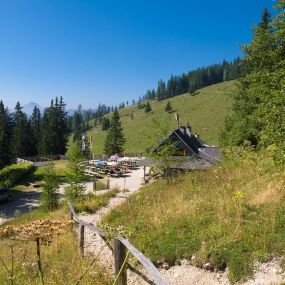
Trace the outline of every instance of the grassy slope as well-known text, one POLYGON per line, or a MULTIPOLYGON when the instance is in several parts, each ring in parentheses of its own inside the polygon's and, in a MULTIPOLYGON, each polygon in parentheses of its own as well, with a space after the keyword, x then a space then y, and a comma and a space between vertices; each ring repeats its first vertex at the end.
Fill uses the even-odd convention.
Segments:
MULTIPOLYGON (((193 131, 199 133, 204 140, 212 144, 218 144, 218 136, 224 122, 225 117, 230 113, 231 100, 230 96, 236 89, 237 81, 231 81, 218 84, 199 90, 197 96, 192 96, 188 93, 183 95, 177 96, 170 99, 159 102, 155 101, 151 102, 153 112, 146 114, 143 109, 139 110, 136 106, 133 106, 120 110, 120 114, 127 141, 126 144, 126 152, 130 153, 145 152, 146 148, 152 147, 160 139, 157 130, 152 125, 152 120, 156 118, 163 126, 168 125, 167 129, 171 130, 177 126, 174 116, 175 112, 169 113, 165 112, 165 108, 167 101, 171 102, 174 111, 179 113, 181 120, 181 124, 187 124, 188 121, 193 128, 193 131), (133 113, 133 119, 130 117, 133 113)), ((106 133, 96 129, 93 132, 93 151, 97 154, 102 154, 106 133)))
POLYGON ((268 159, 264 160, 253 155, 242 160, 236 159, 205 171, 189 173, 172 184, 168 185, 163 181, 159 181, 143 189, 138 193, 130 197, 129 201, 114 210, 106 217, 104 222, 114 229, 123 227, 127 236, 141 250, 155 262, 159 260, 165 260, 171 264, 183 258, 191 259, 192 254, 196 256, 194 263, 200 267, 208 261, 217 269, 229 268, 230 280, 235 281, 240 280, 252 273, 252 265, 255 260, 265 261, 276 255, 283 255, 285 250, 285 233, 284 229, 285 215, 285 194, 284 190, 285 180, 284 170, 274 169, 272 162, 268 159))

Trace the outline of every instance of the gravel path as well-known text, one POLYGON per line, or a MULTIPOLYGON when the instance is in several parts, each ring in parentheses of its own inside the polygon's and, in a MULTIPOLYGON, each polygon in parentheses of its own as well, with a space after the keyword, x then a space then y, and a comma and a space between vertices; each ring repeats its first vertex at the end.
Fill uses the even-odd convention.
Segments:
MULTIPOLYGON (((180 266, 174 266, 169 269, 159 269, 163 276, 168 280, 171 285, 191 285, 189 284, 206 285, 230 285, 227 276, 227 271, 222 273, 212 272, 190 265, 187 260, 182 260, 180 266)), ((124 193, 120 192, 115 197, 110 199, 109 203, 106 207, 102 208, 96 213, 92 215, 81 215, 80 218, 85 221, 97 225, 101 218, 105 215, 112 209, 116 207, 126 200, 130 195, 140 189, 143 179, 143 168, 133 171, 127 179, 121 178, 111 178, 110 183, 111 188, 128 189, 129 191, 124 193)), ((281 259, 273 259, 272 261, 262 264, 256 264, 256 268, 254 278, 242 284, 245 285, 265 285, 280 284, 285 281, 285 275, 281 269, 281 259)), ((101 252, 98 259, 108 274, 114 274, 113 254, 99 235, 87 229, 85 232, 85 250, 91 254, 97 255, 100 251, 101 252)), ((150 284, 134 273, 128 270, 128 284, 135 285, 146 285, 150 284)), ((147 275, 143 268, 138 268, 141 272, 147 275)))

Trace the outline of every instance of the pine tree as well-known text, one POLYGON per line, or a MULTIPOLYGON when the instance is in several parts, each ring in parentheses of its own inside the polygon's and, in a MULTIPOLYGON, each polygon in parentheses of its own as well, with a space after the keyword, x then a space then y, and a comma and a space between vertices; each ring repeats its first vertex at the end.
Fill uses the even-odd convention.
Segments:
POLYGON ((75 111, 72 118, 72 125, 73 137, 74 141, 80 139, 81 137, 81 131, 82 117, 79 112, 75 111))
POLYGON ((13 116, 13 124, 14 124, 12 136, 12 152, 14 157, 25 157, 31 155, 34 148, 31 141, 32 134, 31 133, 31 127, 28 121, 27 116, 22 110, 22 107, 21 107, 19 102, 17 102, 13 116))
POLYGON ((120 154, 122 153, 124 149, 125 139, 123 132, 123 128, 122 127, 118 110, 116 107, 111 118, 110 126, 105 142, 105 153, 108 155, 117 154, 115 153, 120 154))
POLYGON ((41 139, 41 114, 39 108, 38 109, 36 105, 33 110, 32 117, 31 115, 30 123, 32 131, 32 137, 34 149, 34 154, 38 154, 39 152, 39 146, 41 139))
POLYGON ((59 184, 59 180, 57 175, 56 174, 53 166, 48 166, 45 170, 43 180, 43 191, 40 198, 41 202, 41 207, 46 210, 50 211, 56 209, 58 206, 58 200, 56 192, 58 188, 59 184))
POLYGON ((151 106, 149 102, 147 102, 145 108, 145 113, 148 113, 152 111, 152 110, 151 106))
POLYGON ((166 105, 165 110, 167 112, 171 112, 173 109, 170 101, 168 101, 166 105))
POLYGON ((102 131, 104 131, 108 129, 109 129, 110 126, 110 122, 109 118, 105 117, 102 117, 101 122, 101 127, 102 131))
POLYGON ((7 108, 6 110, 3 103, 1 99, 0 104, 0 169, 9 164, 12 162, 12 155, 10 146, 11 146, 12 127, 11 118, 7 108))
POLYGON ((55 99, 55 104, 53 100, 51 102, 51 106, 45 109, 42 120, 41 129, 41 137, 40 150, 41 154, 49 155, 60 154, 65 153, 66 149, 67 140, 68 132, 68 125, 67 114, 65 111, 65 105, 63 101, 62 96, 58 102, 58 98, 55 99))
POLYGON ((82 149, 82 144, 81 140, 73 141, 71 140, 68 145, 68 149, 66 155, 68 158, 68 175, 67 177, 70 184, 70 186, 66 187, 65 191, 70 200, 82 199, 84 193, 85 187, 84 181, 88 180, 84 172, 85 168, 84 164, 81 163, 85 160, 82 149))
POLYGON ((84 137, 84 144, 83 155, 86 160, 90 160, 92 158, 90 146, 90 142, 89 142, 87 134, 85 134, 84 137))

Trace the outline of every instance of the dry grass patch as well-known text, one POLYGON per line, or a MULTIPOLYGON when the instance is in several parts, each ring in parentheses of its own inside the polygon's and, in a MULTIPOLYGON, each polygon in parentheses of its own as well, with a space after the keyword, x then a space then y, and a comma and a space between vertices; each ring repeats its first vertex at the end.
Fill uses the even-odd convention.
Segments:
MULTIPOLYGON (((41 242, 40 248, 41 254, 41 260, 44 284, 56 284, 60 285, 71 284, 76 284, 77 281, 87 269, 93 257, 87 256, 83 259, 78 252, 78 243, 76 233, 66 228, 64 232, 60 231, 59 234, 54 236, 50 242, 41 242)), ((0 284, 16 284, 20 283, 24 285, 37 284, 42 284, 37 261, 38 257, 36 252, 37 246, 35 240, 23 237, 15 239, 2 237, 0 240, 0 255, 1 259, 0 274, 0 284)), ((31 212, 31 214, 25 215, 6 224, 4 226, 10 225, 13 227, 20 229, 31 223, 33 220, 36 224, 39 219, 56 219, 62 223, 68 222, 69 216, 66 210, 62 209, 54 212, 46 213, 38 211, 31 212)), ((88 285, 104 285, 111 284, 111 279, 96 262, 88 271, 80 283, 88 285)))

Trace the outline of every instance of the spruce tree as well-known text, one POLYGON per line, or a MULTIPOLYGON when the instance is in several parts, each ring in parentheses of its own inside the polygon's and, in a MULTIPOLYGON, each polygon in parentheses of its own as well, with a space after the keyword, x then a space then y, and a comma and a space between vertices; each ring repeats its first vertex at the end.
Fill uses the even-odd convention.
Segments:
POLYGON ((59 179, 55 172, 54 167, 53 165, 46 167, 45 170, 43 180, 43 192, 42 192, 40 197, 41 203, 41 207, 46 210, 50 211, 56 209, 58 206, 58 200, 56 192, 59 186, 59 179))
POLYGON ((148 113, 152 111, 152 110, 151 106, 149 102, 147 102, 145 108, 145 113, 148 113))
POLYGON ((42 154, 49 155, 61 154, 65 153, 66 149, 67 140, 68 132, 68 125, 67 114, 65 111, 65 105, 63 101, 62 96, 59 101, 57 97, 56 99, 51 101, 51 106, 45 109, 42 120, 41 129, 41 137, 40 150, 42 154))
POLYGON ((105 117, 102 117, 101 122, 101 130, 104 131, 108 129, 109 129, 110 125, 110 121, 109 118, 105 117))
POLYGON ((117 109, 116 107, 111 118, 110 127, 107 134, 105 142, 105 148, 104 150, 107 155, 117 154, 121 154, 124 150, 125 138, 123 133, 123 129, 121 123, 119 113, 117 109))
POLYGON ((11 118, 7 108, 6 110, 3 103, 1 99, 0 104, 0 169, 9 164, 12 162, 12 158, 11 147, 10 149, 11 143, 12 127, 11 118))
POLYGON ((170 101, 168 101, 166 105, 165 110, 167 112, 171 112, 173 109, 170 101))
POLYGON ((27 115, 22 111, 22 107, 18 101, 15 108, 15 112, 13 114, 13 121, 14 127, 13 125, 12 142, 12 151, 13 155, 15 158, 20 157, 25 157, 31 155, 34 147, 31 140, 32 135, 31 131, 31 127, 28 121, 27 115))
POLYGON ((80 113, 76 111, 75 111, 72 118, 72 125, 73 137, 74 141, 80 139, 81 137, 81 131, 82 117, 80 113))
POLYGON ((68 197, 72 200, 80 199, 82 198, 84 193, 85 187, 84 181, 88 180, 84 172, 85 168, 84 164, 81 163, 85 160, 82 149, 82 144, 81 140, 77 140, 77 141, 70 140, 69 144, 68 145, 68 149, 66 155, 68 159, 68 175, 67 177, 70 184, 65 190, 68 197))
POLYGON ((33 140, 34 151, 34 154, 38 154, 39 152, 40 143, 41 137, 41 114, 39 108, 38 109, 36 105, 33 110, 33 111, 32 115, 30 119, 30 123, 32 130, 32 135, 31 139, 33 140))

